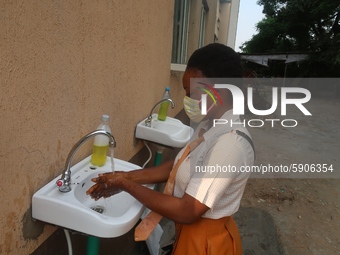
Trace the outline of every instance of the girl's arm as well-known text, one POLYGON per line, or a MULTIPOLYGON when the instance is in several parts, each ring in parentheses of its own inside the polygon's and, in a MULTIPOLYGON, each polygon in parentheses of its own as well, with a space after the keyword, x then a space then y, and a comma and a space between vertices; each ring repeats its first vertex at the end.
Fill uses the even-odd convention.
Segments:
MULTIPOLYGON (((149 209, 161 215, 178 223, 189 224, 200 218, 209 208, 194 198, 187 194, 185 194, 181 199, 170 195, 166 195, 157 191, 148 188, 140 184, 139 182, 143 183, 146 180, 160 180, 163 175, 154 173, 157 177, 152 176, 152 168, 143 173, 151 174, 147 178, 139 176, 137 173, 131 175, 126 178, 123 175, 112 173, 103 174, 96 178, 92 179, 96 184, 91 187, 86 193, 96 200, 102 197, 109 197, 115 194, 120 190, 123 190, 129 193, 149 209)), ((137 171, 143 171, 142 169, 137 171)))
POLYGON ((172 169, 174 163, 174 159, 169 161, 165 162, 157 166, 126 172, 115 172, 115 174, 121 175, 125 178, 132 181, 133 182, 141 184, 150 184, 166 182, 172 169))

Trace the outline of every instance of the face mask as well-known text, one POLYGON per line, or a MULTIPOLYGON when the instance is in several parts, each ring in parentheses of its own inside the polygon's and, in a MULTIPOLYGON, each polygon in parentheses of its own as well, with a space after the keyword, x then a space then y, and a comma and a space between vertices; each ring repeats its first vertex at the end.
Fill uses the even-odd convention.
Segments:
MULTIPOLYGON (((207 115, 202 115, 201 113, 200 104, 200 100, 196 100, 191 98, 187 96, 185 96, 184 99, 183 104, 184 102, 184 109, 189 118, 193 121, 197 123, 198 123, 203 120, 203 118, 207 115)), ((211 110, 214 104, 212 104, 210 108, 206 111, 208 112, 211 110)))

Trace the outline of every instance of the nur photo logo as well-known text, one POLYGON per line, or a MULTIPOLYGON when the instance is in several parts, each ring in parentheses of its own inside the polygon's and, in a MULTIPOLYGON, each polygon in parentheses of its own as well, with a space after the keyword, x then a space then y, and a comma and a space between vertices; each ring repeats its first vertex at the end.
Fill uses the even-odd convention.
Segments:
POLYGON ((234 115, 245 115, 245 104, 252 114, 262 117, 261 119, 250 119, 237 122, 233 122, 232 120, 222 119, 213 119, 213 126, 220 125, 227 125, 234 126, 238 125, 253 127, 262 127, 267 124, 274 128, 276 124, 280 124, 283 127, 296 127, 298 123, 297 119, 283 118, 267 118, 263 119, 264 116, 269 116, 278 110, 278 106, 280 109, 280 116, 287 117, 287 105, 293 105, 305 116, 312 116, 312 113, 303 105, 310 101, 311 97, 311 93, 308 89, 299 87, 271 87, 271 106, 267 109, 257 109, 254 105, 254 91, 252 87, 247 87, 247 97, 245 98, 243 91, 237 86, 230 84, 224 84, 220 83, 210 86, 202 82, 197 82, 205 86, 201 89, 206 92, 201 95, 201 114, 206 116, 208 110, 207 107, 207 100, 208 94, 216 106, 219 98, 218 91, 226 89, 230 91, 233 99, 233 108, 232 110, 234 115))

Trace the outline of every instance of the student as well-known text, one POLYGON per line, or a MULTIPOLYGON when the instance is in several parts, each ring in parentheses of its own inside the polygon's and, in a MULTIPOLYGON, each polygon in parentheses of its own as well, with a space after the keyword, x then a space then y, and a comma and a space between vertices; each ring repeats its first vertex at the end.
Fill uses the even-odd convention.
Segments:
POLYGON ((120 172, 103 174, 93 180, 96 184, 89 189, 87 193, 96 200, 102 197, 108 197, 122 190, 129 193, 151 210, 171 220, 176 223, 177 236, 173 251, 175 255, 202 255, 206 254, 215 255, 242 255, 242 250, 240 236, 232 215, 238 210, 240 203, 249 174, 238 171, 243 166, 251 166, 254 161, 254 148, 248 132, 242 125, 237 127, 228 125, 213 125, 213 119, 225 119, 237 123, 241 122, 238 115, 233 115, 232 109, 233 103, 231 92, 226 89, 214 89, 213 84, 209 84, 209 78, 223 78, 227 81, 233 78, 242 78, 241 61, 239 55, 232 49, 221 44, 214 43, 196 50, 189 59, 183 78, 183 87, 186 92, 184 103, 185 110, 191 120, 199 123, 192 139, 196 143, 182 149, 175 159, 157 166, 129 172, 120 172), (166 182, 172 169, 177 163, 177 171, 172 195, 167 195, 142 186, 141 184, 166 182), (203 93, 207 94, 207 115, 201 115, 201 98, 203 93), (203 82, 194 80, 190 85, 190 78, 201 78, 203 82), (234 171, 227 171, 228 167, 234 171))

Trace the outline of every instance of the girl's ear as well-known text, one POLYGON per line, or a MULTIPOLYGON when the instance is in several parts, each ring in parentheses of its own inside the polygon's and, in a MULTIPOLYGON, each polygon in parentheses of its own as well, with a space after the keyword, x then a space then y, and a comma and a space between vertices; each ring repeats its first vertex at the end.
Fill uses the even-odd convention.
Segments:
POLYGON ((196 79, 197 78, 205 78, 205 77, 202 71, 198 69, 194 69, 196 79))

